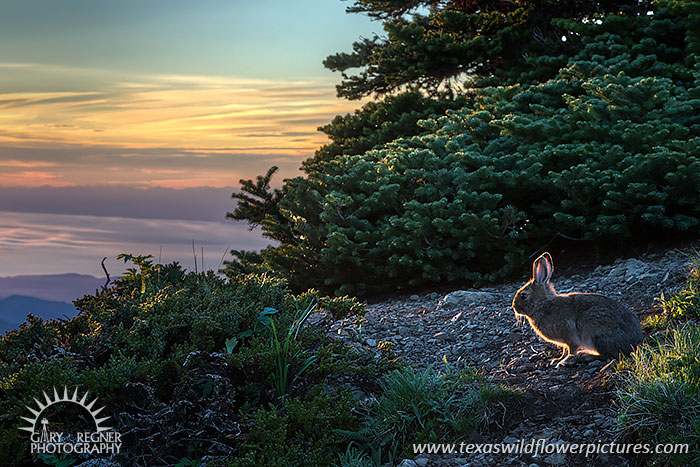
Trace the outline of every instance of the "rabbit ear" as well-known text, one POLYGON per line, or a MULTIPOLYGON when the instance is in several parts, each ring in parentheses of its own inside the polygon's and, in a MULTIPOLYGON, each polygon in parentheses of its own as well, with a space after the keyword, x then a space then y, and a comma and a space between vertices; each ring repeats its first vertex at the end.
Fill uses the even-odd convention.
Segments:
POLYGON ((547 272, 546 281, 549 281, 553 273, 553 260, 551 256, 548 252, 544 252, 541 256, 545 261, 545 265, 547 272))
POLYGON ((533 279, 538 283, 543 284, 549 281, 552 275, 553 271, 553 263, 551 257, 549 253, 545 252, 533 262, 533 279))

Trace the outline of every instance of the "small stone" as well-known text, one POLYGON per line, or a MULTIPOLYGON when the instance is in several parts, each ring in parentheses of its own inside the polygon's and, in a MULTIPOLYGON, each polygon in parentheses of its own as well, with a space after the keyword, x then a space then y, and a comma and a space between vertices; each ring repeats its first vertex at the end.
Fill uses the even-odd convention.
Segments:
POLYGON ((594 436, 595 434, 594 430, 588 429, 583 433, 583 436, 589 438, 594 436))
POLYGON ((618 266, 610 270, 609 275, 608 273, 607 280, 609 281, 614 280, 618 280, 625 277, 625 269, 622 267, 618 266))
POLYGON ((372 347, 376 347, 377 345, 377 341, 374 339, 369 338, 364 341, 366 342, 368 346, 372 347))
POLYGON ((414 461, 418 467, 424 467, 428 464, 429 460, 428 458, 424 457, 416 457, 414 461))
POLYGON ((518 444, 519 442, 520 441, 516 438, 511 436, 507 436, 503 438, 502 443, 507 444, 518 444))
POLYGON ((436 333, 433 337, 439 340, 444 342, 447 341, 454 341, 455 337, 452 335, 443 331, 436 333))
POLYGON ((413 460, 409 459, 403 459, 398 465, 398 467, 417 467, 417 463, 413 460))
POLYGON ((419 300, 421 298, 418 295, 414 294, 410 296, 409 299, 415 301, 419 300))
POLYGON ((565 465, 566 463, 566 455, 562 453, 553 453, 544 460, 552 465, 565 465))
POLYGON ((606 417, 602 423, 603 428, 604 427, 608 427, 613 426, 616 424, 616 418, 614 417, 606 417))
POLYGON ((522 357, 517 357, 510 361, 505 367, 512 369, 523 370, 532 367, 530 361, 527 357, 521 356, 522 357))
POLYGON ((456 291, 446 295, 439 301, 437 308, 444 311, 448 311, 452 309, 472 306, 478 303, 486 301, 493 301, 496 297, 496 295, 488 292, 470 291, 460 290, 462 291, 456 291))
POLYGON ((625 274, 627 282, 631 278, 642 275, 648 271, 649 267, 647 264, 637 259, 629 259, 624 265, 625 274))

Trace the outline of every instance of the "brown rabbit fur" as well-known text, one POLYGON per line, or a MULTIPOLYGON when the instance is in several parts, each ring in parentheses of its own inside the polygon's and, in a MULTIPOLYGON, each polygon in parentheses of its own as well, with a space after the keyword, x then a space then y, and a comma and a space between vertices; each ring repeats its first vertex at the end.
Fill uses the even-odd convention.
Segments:
POLYGON ((562 357, 557 361, 557 365, 562 365, 572 358, 585 355, 603 358, 616 358, 621 354, 628 354, 642 341, 643 336, 640 324, 636 316, 622 304, 604 295, 592 293, 576 293, 558 294, 550 281, 553 270, 553 262, 549 253, 544 253, 533 262, 533 277, 516 292, 512 305, 517 317, 525 316, 536 333, 546 341, 563 348, 562 357))

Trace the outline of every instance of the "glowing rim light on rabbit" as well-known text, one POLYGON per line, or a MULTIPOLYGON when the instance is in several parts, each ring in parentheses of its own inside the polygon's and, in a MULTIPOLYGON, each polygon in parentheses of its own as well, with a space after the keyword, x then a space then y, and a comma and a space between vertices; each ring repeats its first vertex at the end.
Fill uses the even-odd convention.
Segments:
POLYGON ((555 344, 563 349, 562 357, 556 360, 557 365, 562 365, 577 357, 594 357, 615 358, 621 354, 628 354, 642 341, 643 335, 639 321, 635 315, 622 304, 602 294, 573 292, 559 295, 550 281, 554 269, 551 255, 545 252, 533 262, 532 278, 516 292, 512 305, 517 318, 526 317, 532 328, 543 340, 555 344))

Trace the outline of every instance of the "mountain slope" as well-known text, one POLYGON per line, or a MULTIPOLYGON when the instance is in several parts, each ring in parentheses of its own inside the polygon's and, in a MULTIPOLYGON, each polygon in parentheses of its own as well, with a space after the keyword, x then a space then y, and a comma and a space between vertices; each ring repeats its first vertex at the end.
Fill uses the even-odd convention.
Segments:
POLYGON ((71 302, 88 294, 92 294, 104 284, 104 280, 90 275, 76 274, 33 275, 22 275, 7 277, 0 277, 0 299, 14 295, 35 297, 44 300, 50 301, 71 302))
POLYGON ((13 295, 0 300, 0 332, 4 333, 9 330, 15 329, 25 320, 28 313, 33 314, 46 320, 61 318, 72 318, 77 312, 74 306, 70 303, 58 301, 51 301, 25 296, 13 295))

